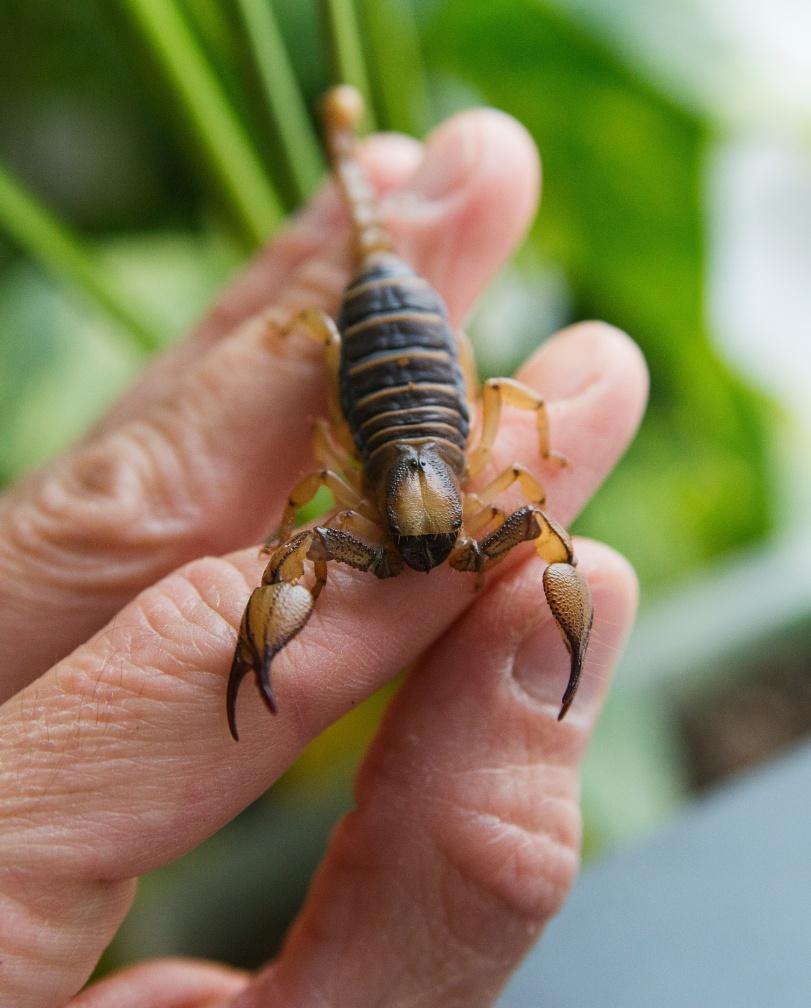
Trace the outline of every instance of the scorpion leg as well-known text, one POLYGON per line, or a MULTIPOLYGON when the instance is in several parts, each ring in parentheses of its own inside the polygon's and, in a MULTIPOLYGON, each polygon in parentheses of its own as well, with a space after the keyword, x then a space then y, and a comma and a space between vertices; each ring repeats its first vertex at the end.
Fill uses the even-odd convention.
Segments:
POLYGON ((463 377, 468 401, 475 401, 479 394, 479 381, 473 347, 469 338, 464 330, 458 329, 454 332, 459 362, 463 377))
POLYGON ((293 489, 290 494, 282 515, 279 527, 268 539, 263 547, 262 552, 271 553, 275 543, 285 541, 291 534, 294 529, 298 510, 311 501, 322 486, 326 486, 332 493, 338 504, 345 508, 355 509, 371 518, 371 511, 367 501, 361 498, 359 492, 348 483, 344 477, 330 469, 322 469, 303 478, 293 489))
POLYGON ((338 394, 341 345, 341 337, 333 318, 318 309, 304 309, 295 314, 279 333, 279 337, 283 338, 298 330, 305 332, 324 348, 328 379, 327 383, 328 389, 330 424, 335 438, 348 453, 354 454, 354 445, 348 427, 341 411, 338 394))
POLYGON ((504 510, 494 505, 481 505, 476 496, 471 494, 466 496, 464 504, 472 506, 464 518, 463 536, 467 538, 475 536, 488 528, 494 529, 504 524, 508 516, 504 510))
POLYGON ((314 429, 313 452, 316 460, 323 468, 338 471, 360 496, 362 491, 362 473, 355 455, 349 453, 334 437, 329 422, 322 417, 315 420, 314 429))
POLYGON ((482 490, 465 494, 465 507, 470 514, 474 515, 483 510, 497 510, 489 507, 494 499, 517 482, 525 498, 531 503, 540 507, 545 503, 546 495, 543 486, 532 473, 521 464, 516 463, 506 469, 482 490))
POLYGON ((270 681, 270 671, 273 658, 306 624, 312 613, 315 601, 326 582, 328 561, 335 560, 382 578, 394 576, 402 571, 402 562, 390 542, 372 547, 344 530, 324 526, 303 530, 275 549, 264 572, 261 585, 252 592, 243 615, 227 688, 227 711, 229 727, 233 738, 238 741, 236 722, 236 700, 240 684, 245 675, 253 671, 262 697, 271 712, 277 712, 270 681), (305 572, 305 561, 312 562, 315 579, 311 589, 299 583, 305 572))
POLYGON ((484 505, 489 504, 500 494, 517 482, 528 502, 542 507, 546 500, 545 490, 536 477, 523 465, 516 463, 506 469, 488 485, 474 495, 484 505))
POLYGON ((468 536, 475 535, 487 528, 496 521, 499 528, 508 517, 504 510, 493 505, 493 499, 517 482, 525 497, 531 503, 541 507, 545 502, 546 495, 541 483, 522 465, 516 463, 509 467, 480 491, 466 493, 464 497, 465 519, 465 530, 468 536))
POLYGON ((328 523, 329 527, 341 531, 351 531, 376 542, 380 541, 383 536, 383 530, 379 525, 352 508, 335 513, 328 523))
POLYGON ((564 457, 550 449, 549 440, 549 424, 545 401, 538 393, 514 379, 506 378, 495 378, 486 380, 482 389, 482 425, 479 443, 468 458, 467 471, 468 476, 475 476, 484 466, 492 448, 497 434, 503 404, 535 412, 540 454, 545 459, 551 459, 562 465, 566 463, 564 457))
POLYGON ((571 658, 569 681, 563 696, 558 721, 564 717, 575 696, 588 644, 593 615, 591 595, 587 580, 577 568, 571 540, 567 532, 537 506, 527 505, 512 514, 494 531, 480 541, 473 538, 460 538, 449 558, 449 563, 456 569, 480 574, 496 564, 512 549, 521 542, 534 539, 537 552, 548 564, 543 575, 543 586, 547 602, 561 632, 571 658))

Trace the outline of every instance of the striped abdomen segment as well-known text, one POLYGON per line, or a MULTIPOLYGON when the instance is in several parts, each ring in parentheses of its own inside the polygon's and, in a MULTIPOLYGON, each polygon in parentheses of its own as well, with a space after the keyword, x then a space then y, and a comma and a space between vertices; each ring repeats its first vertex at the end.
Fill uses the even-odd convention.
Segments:
POLYGON ((340 381, 341 406, 362 461, 367 462, 381 447, 394 441, 416 442, 431 438, 447 453, 461 473, 469 425, 464 384, 457 360, 456 345, 443 302, 429 284, 393 255, 385 257, 359 275, 347 288, 338 322, 342 338, 340 381))

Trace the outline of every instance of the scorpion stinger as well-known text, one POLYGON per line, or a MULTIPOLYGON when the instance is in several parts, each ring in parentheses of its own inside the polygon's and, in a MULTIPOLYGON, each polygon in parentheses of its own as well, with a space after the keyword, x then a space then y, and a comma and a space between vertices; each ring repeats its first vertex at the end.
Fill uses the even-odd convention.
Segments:
POLYGON ((511 378, 490 379, 483 386, 481 434, 475 450, 469 451, 468 388, 476 388, 468 367, 467 384, 459 363, 466 344, 452 331, 443 301, 429 283, 397 256, 381 219, 375 195, 355 157, 355 128, 364 110, 359 93, 344 85, 327 93, 322 108, 331 169, 350 212, 356 273, 346 289, 336 323, 319 311, 300 312, 285 329, 303 328, 323 345, 331 384, 330 421, 318 425, 314 451, 322 469, 300 480, 291 493, 277 534, 265 548, 270 557, 260 585, 250 596, 241 624, 228 686, 227 707, 230 730, 236 740, 236 697, 241 680, 252 670, 268 709, 277 710, 270 680, 271 661, 307 623, 333 560, 386 579, 408 567, 425 572, 446 561, 456 569, 476 573, 479 578, 518 544, 531 539, 547 565, 543 578, 544 594, 571 656, 571 669, 559 716, 565 716, 577 689, 591 628, 592 608, 588 582, 577 569, 570 536, 541 509, 546 497, 540 483, 523 465, 513 464, 475 493, 467 486, 487 465, 504 405, 535 413, 540 458, 563 466, 567 463, 551 449, 545 401, 533 390, 511 378), (330 488, 340 509, 319 526, 294 533, 296 513, 323 486, 330 488), (508 516, 493 500, 515 483, 529 503, 508 516))

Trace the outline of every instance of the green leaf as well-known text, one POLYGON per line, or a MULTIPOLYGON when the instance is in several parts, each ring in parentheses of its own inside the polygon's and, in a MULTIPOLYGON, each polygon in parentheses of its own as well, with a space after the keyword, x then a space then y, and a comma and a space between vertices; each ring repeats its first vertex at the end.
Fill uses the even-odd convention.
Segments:
MULTIPOLYGON (((77 298, 71 287, 54 283, 32 264, 22 260, 5 269, 0 277, 0 332, 14 334, 14 338, 0 340, 0 455, 0 484, 45 460, 83 434, 143 365, 142 357, 131 344, 109 339, 109 324, 104 315, 93 311, 91 302, 77 298)), ((131 297, 148 300, 157 323, 164 332, 180 333, 198 317, 237 262, 235 251, 214 235, 164 233, 124 238, 94 246, 93 255, 101 270, 131 297)))
POLYGON ((188 117, 188 122, 200 146, 205 152, 214 175, 219 179, 224 194, 241 220, 247 236, 256 245, 262 243, 279 225, 284 215, 282 204, 265 172, 249 139, 189 28, 173 0, 126 0, 127 5, 171 83, 188 117))
POLYGON ((302 201, 312 193, 324 170, 324 165, 319 146, 281 36, 272 8, 267 0, 236 0, 243 20, 252 56, 258 72, 265 106, 274 126, 279 142, 279 155, 285 162, 288 173, 296 187, 298 199, 302 201))
POLYGON ((356 12, 353 0, 321 0, 320 7, 332 58, 334 83, 346 83, 356 87, 364 97, 366 108, 363 126, 373 131, 376 127, 371 101, 371 94, 362 41, 356 12))
POLYGON ((368 56, 373 95, 382 128, 421 136, 432 121, 431 107, 416 21, 411 0, 360 0, 360 9, 368 43, 368 56))
POLYGON ((70 280, 94 303, 103 309, 118 325, 117 331, 129 336, 132 342, 141 350, 151 350, 161 345, 165 337, 160 328, 152 326, 147 317, 126 296, 90 250, 24 186, 0 165, 0 225, 16 241, 48 269, 70 280))
POLYGON ((656 90, 576 25, 537 0, 495 0, 479 5, 447 0, 431 25, 427 48, 431 65, 516 117, 527 127, 544 155, 544 202, 530 240, 544 260, 563 270, 573 318, 603 318, 626 330, 641 344, 652 374, 651 409, 639 440, 612 480, 613 492, 599 495, 579 523, 579 529, 605 537, 628 552, 648 581, 660 583, 693 566, 763 535, 771 522, 768 475, 768 416, 759 398, 716 355, 705 326, 706 272, 702 190, 707 133, 704 123, 656 90))

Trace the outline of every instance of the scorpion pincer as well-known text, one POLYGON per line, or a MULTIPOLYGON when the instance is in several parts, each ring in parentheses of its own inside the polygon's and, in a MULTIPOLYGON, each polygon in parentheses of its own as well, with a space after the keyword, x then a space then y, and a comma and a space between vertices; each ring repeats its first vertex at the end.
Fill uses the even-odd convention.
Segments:
POLYGON ((564 463, 550 448, 547 412, 541 396, 512 378, 489 379, 480 390, 482 426, 476 447, 468 452, 469 422, 466 387, 476 388, 475 380, 460 368, 460 338, 451 330, 443 302, 435 290, 396 255, 381 221, 374 195, 354 155, 356 125, 362 114, 362 101, 355 89, 342 85, 329 92, 323 102, 326 142, 333 173, 351 214, 357 271, 345 292, 337 323, 320 311, 304 311, 290 321, 289 329, 301 327, 323 344, 331 381, 331 420, 317 424, 315 450, 321 469, 301 480, 291 492, 278 532, 264 550, 270 555, 260 586, 251 593, 242 620, 227 689, 227 711, 231 734, 238 739, 234 709, 241 678, 253 670, 262 697, 271 711, 277 710, 269 679, 272 659, 306 624, 327 577, 327 562, 338 561, 382 579, 398 575, 405 566, 425 572, 446 561, 455 569, 483 575, 521 541, 534 540, 538 554, 548 563, 543 575, 544 594, 570 653, 570 674, 558 717, 563 718, 576 692, 592 624, 592 604, 587 580, 577 568, 569 534, 541 509, 546 497, 540 484, 525 467, 515 463, 475 494, 465 488, 483 470, 497 434, 502 404, 534 412, 541 458, 564 463), (296 513, 323 485, 331 490, 339 509, 321 524, 295 532, 296 513), (508 515, 492 502, 516 482, 529 503, 508 515), (310 588, 300 582, 310 564, 314 579, 310 588))

